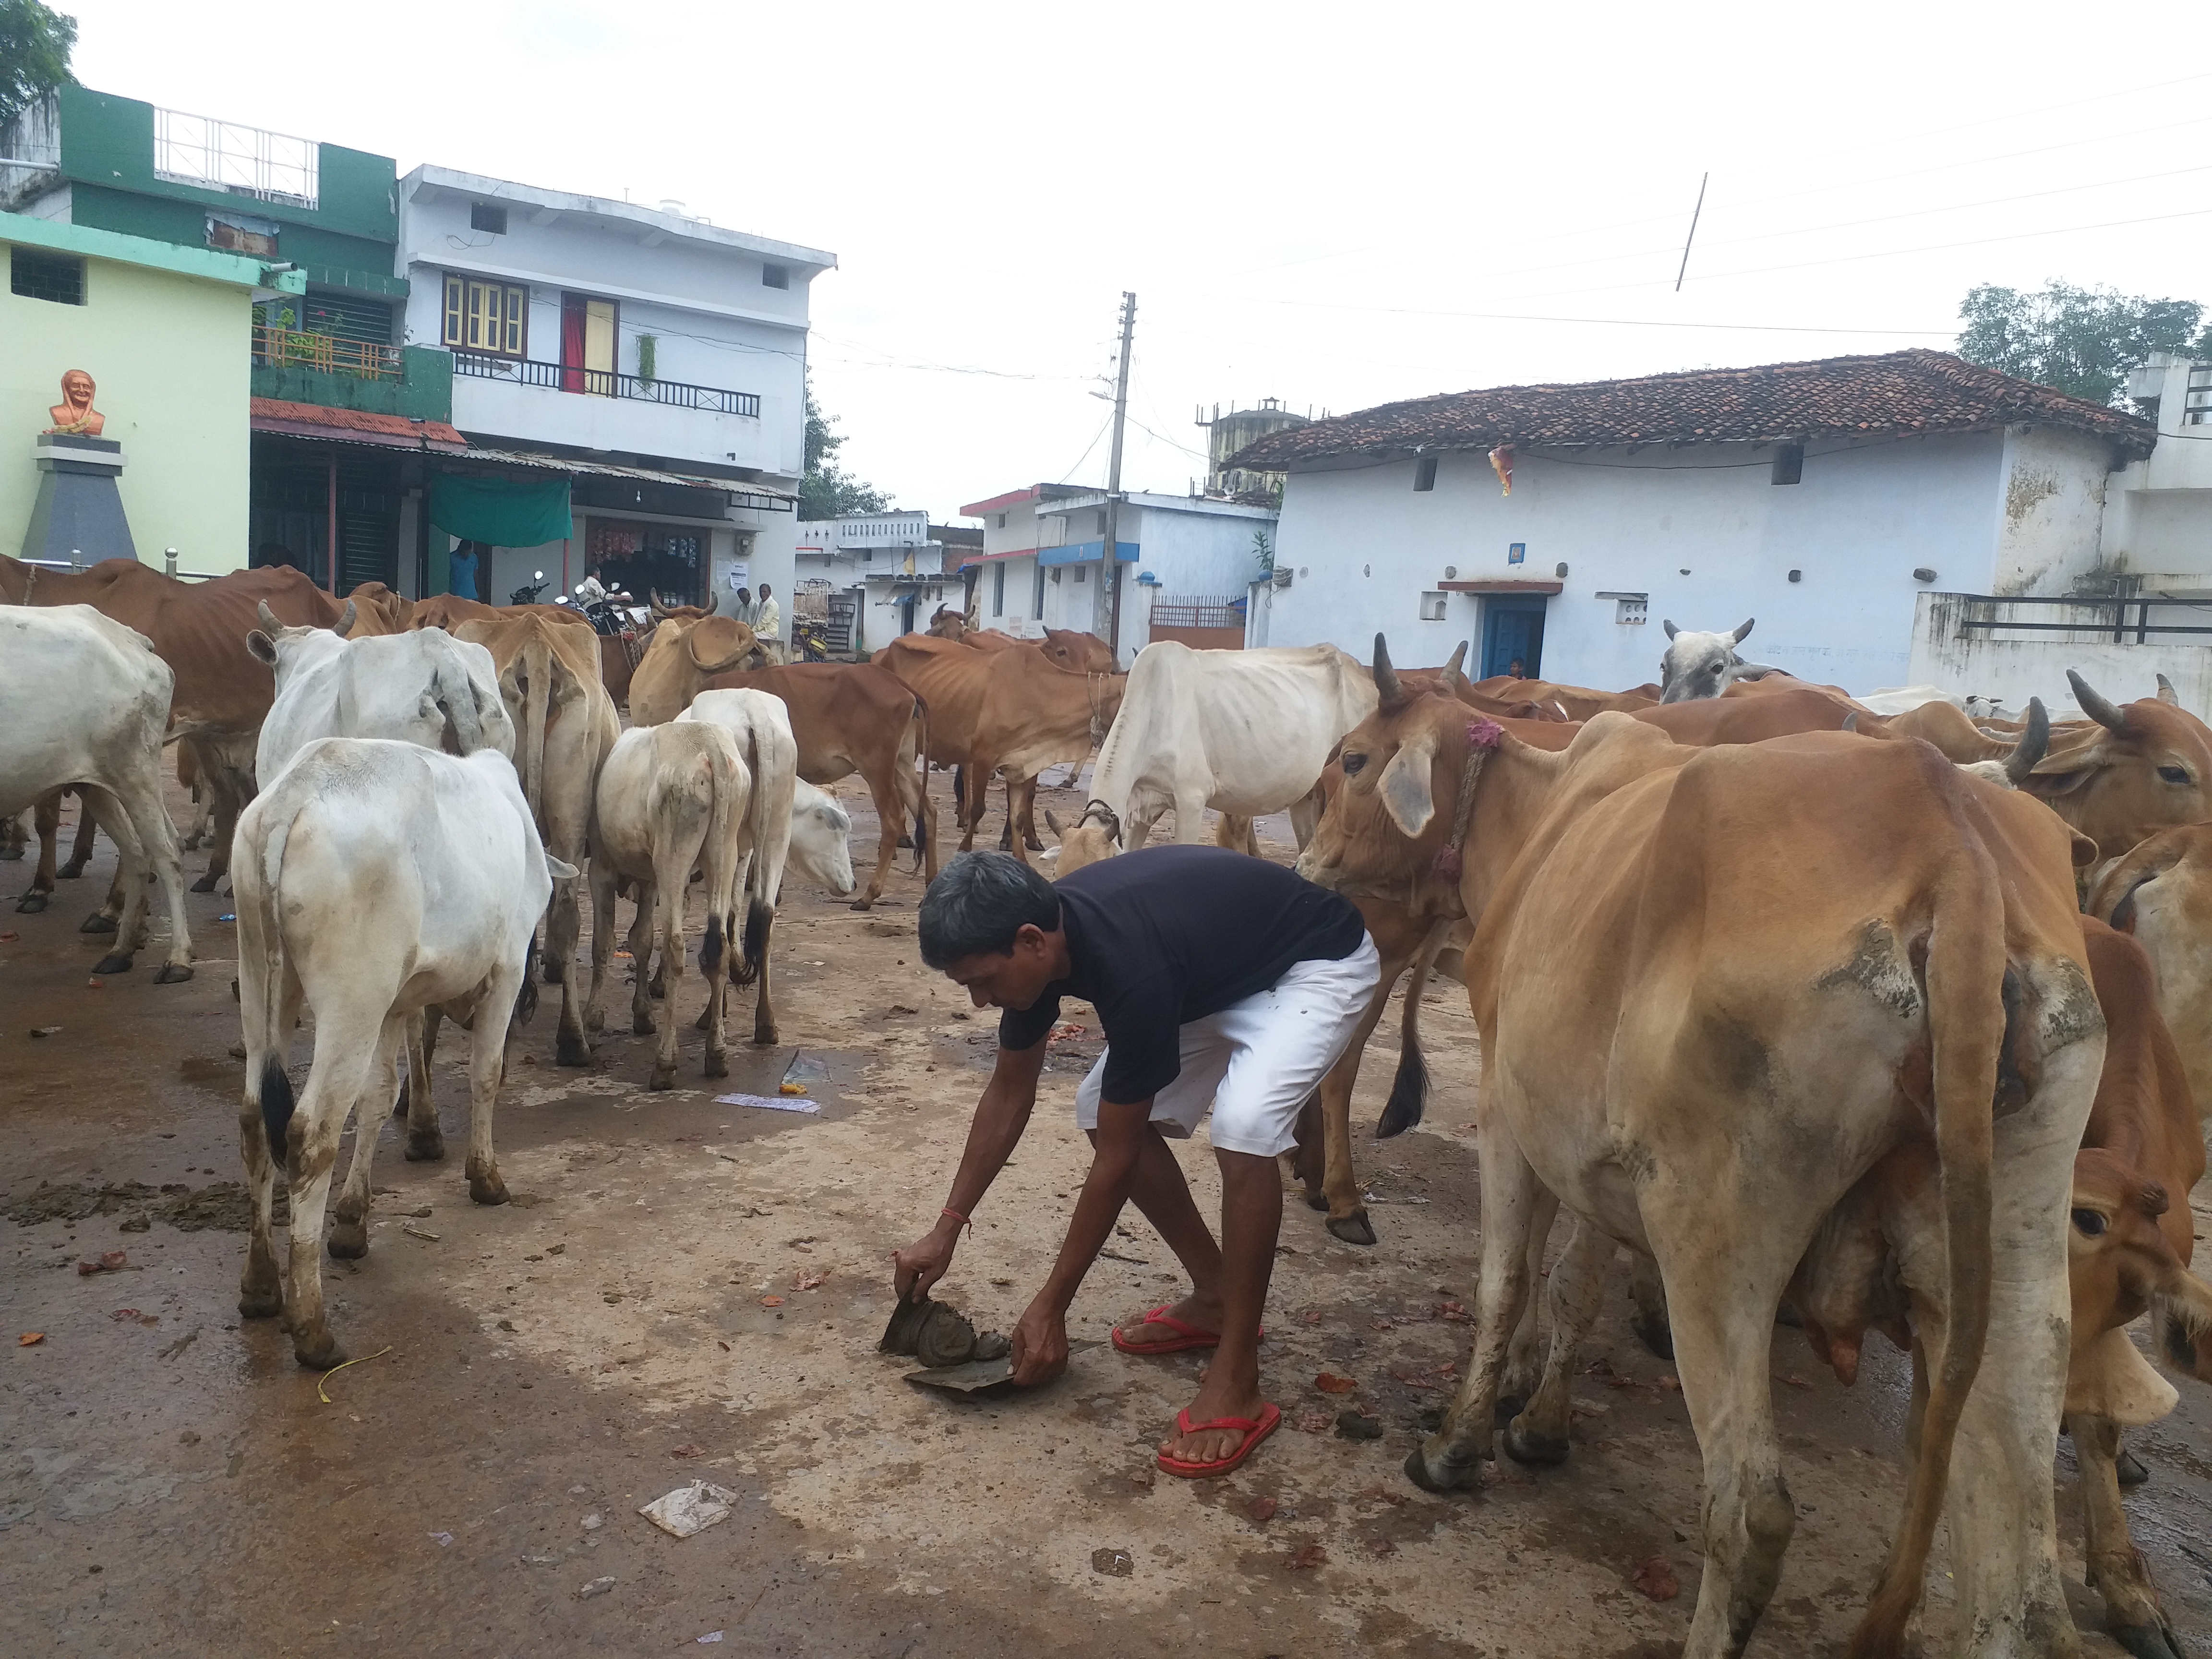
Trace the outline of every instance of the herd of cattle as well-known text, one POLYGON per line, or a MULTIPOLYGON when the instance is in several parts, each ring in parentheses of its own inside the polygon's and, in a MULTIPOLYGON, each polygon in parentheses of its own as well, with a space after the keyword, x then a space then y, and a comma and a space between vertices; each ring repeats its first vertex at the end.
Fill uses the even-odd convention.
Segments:
POLYGON ((851 893, 847 817, 821 787, 859 772, 882 826, 866 908, 903 842, 935 873, 929 766, 951 767, 964 848, 1003 777, 1008 847, 1028 857, 1037 775, 1097 754, 1086 807, 1056 832, 1060 873, 1144 844, 1157 819, 1256 852, 1253 819, 1290 812, 1304 875, 1354 899, 1385 959, 1367 1020, 1302 1123, 1297 1172, 1339 1238, 1373 1243, 1353 1168, 1350 1107, 1362 1047, 1406 979, 1401 1064, 1377 1133, 1419 1121, 1426 1085, 1415 1012, 1432 969, 1463 978, 1480 1034, 1480 1264, 1474 1358, 1454 1406, 1406 1466, 1425 1489, 1462 1484, 1490 1455, 1501 1401, 1509 1454, 1547 1464, 1567 1456, 1571 1381, 1617 1246, 1628 1246, 1638 1334, 1674 1358, 1705 1463, 1705 1572, 1686 1653, 1739 1653, 1774 1589, 1795 1514, 1780 1472, 1765 1361, 1778 1309, 1848 1383, 1870 1328, 1911 1355, 1914 1378, 1905 1510, 1853 1653, 1900 1651, 1940 1516, 1948 1512, 1961 1651, 2070 1652, 2073 1627, 2058 1583, 2051 1461, 2062 1423, 2083 1472, 2089 1577, 2131 1652, 2179 1656, 2120 1505, 2121 1431, 2165 1415, 2179 1396, 2125 1334, 2147 1314, 2154 1352, 2177 1370, 2212 1381, 2212 1291, 2189 1272, 2212 1054, 2212 735, 2171 693, 2116 707, 2075 677, 2081 720, 2016 718, 1924 688, 1861 700, 1744 662, 1735 632, 1670 634, 1659 682, 1621 693, 1395 666, 1379 635, 1370 666, 1330 646, 1212 653, 1156 642, 1124 674, 1090 635, 1020 641, 943 617, 862 663, 763 666, 750 629, 709 610, 665 606, 635 672, 565 608, 406 600, 373 583, 342 603, 285 568, 188 585, 122 559, 65 574, 0 560, 0 813, 31 812, 41 844, 26 910, 52 892, 60 793, 82 797, 77 869, 96 823, 118 846, 118 881, 85 930, 116 934, 104 971, 124 969, 148 939, 149 875, 172 915, 163 981, 191 974, 178 839, 161 799, 164 746, 203 804, 215 882, 234 883, 246 1063, 240 1135, 256 1208, 240 1309, 285 1319, 303 1364, 341 1358, 322 1310, 319 1253, 364 1254, 374 1134, 359 1134, 342 1193, 328 1203, 343 1126, 405 1103, 410 1159, 443 1156, 428 1062, 442 1019, 471 1030, 469 1190, 502 1202, 491 1127, 510 1025, 559 983, 558 1061, 585 1065, 599 1030, 620 892, 632 895, 633 1029, 660 1037, 650 1086, 673 1083, 686 890, 702 885, 705 1073, 722 1076, 729 987, 756 985, 755 1041, 776 1040, 769 959, 785 872, 851 893), (279 1268, 270 1224, 276 1159, 290 1180, 289 1261, 279 1268), (313 1060, 295 1101, 286 1066, 301 1012, 313 1014, 313 1060), (1546 1341, 1533 1294, 1555 1216, 1570 1230, 1548 1283, 1546 1341), (594 907, 589 990, 579 985, 580 883, 594 907))

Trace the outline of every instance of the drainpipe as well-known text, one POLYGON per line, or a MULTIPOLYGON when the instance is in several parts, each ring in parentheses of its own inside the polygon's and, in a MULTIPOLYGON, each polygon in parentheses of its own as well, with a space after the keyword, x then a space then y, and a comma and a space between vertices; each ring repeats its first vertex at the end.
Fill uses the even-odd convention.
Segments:
POLYGON ((334 598, 338 592, 338 562, 337 469, 334 457, 327 464, 327 522, 326 547, 328 561, 328 590, 334 598))

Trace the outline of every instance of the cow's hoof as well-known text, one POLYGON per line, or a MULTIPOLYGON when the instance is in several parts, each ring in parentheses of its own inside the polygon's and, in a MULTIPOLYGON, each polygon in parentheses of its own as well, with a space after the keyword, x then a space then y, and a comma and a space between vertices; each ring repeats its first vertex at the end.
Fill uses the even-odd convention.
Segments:
POLYGON ((2114 1625, 2108 1627, 2109 1633, 2117 1643, 2136 1659, 2184 1659, 2179 1648, 2168 1632, 2155 1625, 2124 1626, 2114 1625))
POLYGON ((110 975, 130 971, 133 964, 132 955, 120 952, 111 952, 94 964, 91 971, 94 975, 110 975))
POLYGON ((1408 1478, 1419 1489, 1434 1493, 1441 1493, 1453 1490, 1466 1482, 1473 1473, 1475 1466, 1472 1463, 1463 1464, 1447 1459, 1439 1459, 1432 1462, 1423 1446, 1417 1446, 1408 1455, 1403 1467, 1408 1478))
POLYGON ((1566 1462, 1570 1452, 1570 1443, 1564 1438, 1556 1438, 1522 1429, 1518 1415, 1506 1425, 1504 1436, 1504 1449, 1516 1462, 1529 1466, 1549 1467, 1559 1465, 1566 1462))
POLYGON ((327 1371, 346 1363, 347 1355, 325 1331, 316 1340, 303 1342, 295 1336, 294 1358, 301 1367, 313 1370, 327 1371))
POLYGON ((488 1176, 472 1170, 469 1174, 469 1196, 479 1203, 507 1203, 507 1182, 500 1179, 500 1172, 494 1170, 488 1176))
POLYGON ((580 1034, 563 1030, 556 1039, 556 1064, 562 1066, 574 1067, 588 1066, 591 1060, 590 1048, 580 1034))
POLYGON ((853 911, 866 912, 872 908, 873 899, 864 897, 852 902, 849 907, 853 911))
POLYGON ((189 964, 169 962, 164 963, 154 977, 154 983, 165 984, 187 982, 193 977, 194 969, 189 964))
POLYGON ((656 1023, 649 1014, 639 1014, 633 1017, 633 1035, 642 1036, 656 1035, 657 1030, 656 1023))
POLYGON ((18 914, 37 914, 44 912, 48 906, 49 896, 46 892, 34 892, 25 893, 19 900, 16 908, 18 914))
POLYGON ((410 1130, 404 1151, 404 1158, 410 1162, 441 1162, 445 1156, 445 1146, 441 1130, 434 1126, 424 1130, 410 1130))
POLYGON ((202 894, 212 893, 216 890, 217 878, 213 872, 204 875, 191 884, 191 891, 202 894))
POLYGON ((83 860, 73 860, 61 865, 57 871, 58 877, 62 879, 76 880, 82 878, 85 866, 83 860))
POLYGON ((1670 1322, 1662 1316, 1646 1318, 1641 1313, 1631 1316, 1631 1329, 1648 1350, 1656 1357, 1670 1360, 1675 1358, 1670 1322))
POLYGON ((1042 853, 1047 850, 1041 840, 1033 836, 1024 837, 1024 844, 1029 852, 1042 853))
POLYGON ((2124 1489, 2130 1489, 2146 1484, 2150 1478, 2148 1469, 2123 1446, 2117 1453, 2116 1462, 2118 1484, 2124 1489))
POLYGON ((703 1075, 708 1078, 725 1078, 730 1073, 725 1054, 709 1053, 703 1059, 703 1075))
POLYGON ((542 963, 541 983, 549 986, 562 984, 563 980, 562 964, 554 959, 549 955, 542 963))
POLYGON ((242 1291, 237 1304, 240 1316, 248 1319, 265 1319, 280 1316, 283 1310, 283 1300, 281 1289, 272 1288, 265 1290, 249 1290, 242 1291))
POLYGON ((649 1075, 647 1086, 651 1091, 667 1091, 674 1086, 676 1067, 672 1065, 664 1066, 657 1063, 653 1068, 649 1075))
POLYGON ((365 1221, 333 1220, 326 1243, 329 1255, 337 1260, 356 1260, 365 1257, 368 1252, 368 1239, 365 1221))
POLYGON ((1304 1193, 1304 1200, 1309 1207, 1317 1212, 1325 1212, 1329 1208, 1328 1200, 1325 1193, 1315 1190, 1308 1190, 1304 1193))
MULTIPOLYGON (((913 845, 910 833, 901 833, 895 844, 896 848, 900 850, 912 850, 913 845)), ((19 850, 14 856, 21 857, 19 850)))
POLYGON ((80 926, 80 933, 97 935, 113 935, 118 930, 118 921, 96 911, 86 917, 80 926))
POLYGON ((1377 1242, 1377 1237, 1364 1209, 1343 1218, 1331 1218, 1326 1224, 1328 1231, 1339 1240, 1361 1246, 1374 1246, 1377 1242))
POLYGON ((757 1046, 774 1046, 779 1042, 778 1029, 773 1026, 763 1027, 757 1026, 752 1041, 757 1046))

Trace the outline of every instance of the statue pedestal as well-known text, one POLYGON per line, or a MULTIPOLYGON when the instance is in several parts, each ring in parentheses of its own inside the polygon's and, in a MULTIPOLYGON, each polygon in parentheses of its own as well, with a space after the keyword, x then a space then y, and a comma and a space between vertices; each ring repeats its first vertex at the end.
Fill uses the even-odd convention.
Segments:
POLYGON ((23 559, 90 565, 110 557, 136 558, 136 550, 115 481, 126 463, 118 441, 81 435, 47 433, 37 436, 34 459, 40 475, 38 494, 21 552, 23 559))

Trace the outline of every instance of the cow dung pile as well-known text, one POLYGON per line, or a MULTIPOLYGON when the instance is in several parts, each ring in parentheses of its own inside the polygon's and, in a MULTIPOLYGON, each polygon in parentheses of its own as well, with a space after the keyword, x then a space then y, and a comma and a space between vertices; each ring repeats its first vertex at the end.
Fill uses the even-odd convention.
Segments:
POLYGON ((935 1303, 924 1292, 914 1299, 902 1299, 896 1307, 878 1349, 884 1353, 915 1357, 925 1367, 932 1370, 969 1363, 1004 1358, 1012 1352, 1009 1339, 997 1332, 977 1334, 972 1322, 949 1304, 935 1303))

